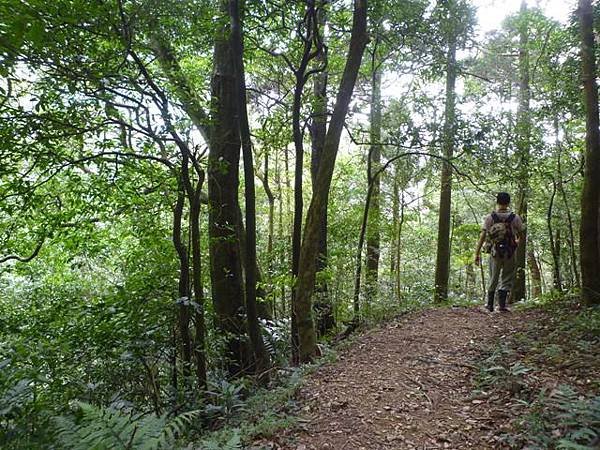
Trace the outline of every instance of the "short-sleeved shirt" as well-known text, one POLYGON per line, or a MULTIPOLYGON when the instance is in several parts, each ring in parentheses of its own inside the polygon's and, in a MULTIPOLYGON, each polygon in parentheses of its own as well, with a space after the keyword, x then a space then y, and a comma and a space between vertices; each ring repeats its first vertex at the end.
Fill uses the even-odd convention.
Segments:
MULTIPOLYGON (((511 223, 512 232, 514 236, 518 236, 523 229, 523 223, 521 217, 515 213, 515 216, 511 223)), ((488 232, 492 226, 494 222, 492 216, 492 214, 489 214, 483 219, 482 230, 488 232)), ((503 212, 495 211, 498 216, 502 221, 506 220, 512 211, 508 210, 503 212)))

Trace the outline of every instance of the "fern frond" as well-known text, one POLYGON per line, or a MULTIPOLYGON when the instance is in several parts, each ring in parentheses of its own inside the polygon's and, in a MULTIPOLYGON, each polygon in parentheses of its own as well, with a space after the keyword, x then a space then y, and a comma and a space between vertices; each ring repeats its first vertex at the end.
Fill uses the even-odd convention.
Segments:
POLYGON ((63 448, 71 450, 155 450, 172 448, 178 436, 184 431, 186 426, 200 415, 200 411, 190 411, 170 420, 166 414, 159 416, 152 414, 134 416, 112 408, 103 408, 78 401, 77 405, 82 413, 82 419, 77 423, 68 417, 55 417, 54 422, 57 433, 57 437, 63 448))

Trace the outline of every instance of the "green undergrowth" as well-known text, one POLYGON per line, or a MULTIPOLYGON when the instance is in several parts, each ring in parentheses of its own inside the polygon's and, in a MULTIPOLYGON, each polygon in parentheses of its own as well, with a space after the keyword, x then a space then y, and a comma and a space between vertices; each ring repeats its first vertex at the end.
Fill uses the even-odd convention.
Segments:
POLYGON ((323 355, 313 363, 292 369, 284 369, 276 384, 268 388, 262 388, 242 402, 236 412, 228 417, 224 417, 215 429, 198 437, 188 448, 207 450, 218 449, 232 450, 245 447, 260 439, 269 439, 282 430, 294 429, 302 424, 299 418, 300 406, 296 398, 299 389, 308 375, 315 372, 321 366, 335 362, 340 352, 352 346, 362 333, 375 327, 380 327, 407 314, 427 307, 426 303, 414 302, 405 302, 387 310, 387 315, 375 316, 372 308, 369 317, 362 320, 358 328, 342 340, 336 340, 332 335, 324 345, 319 346, 323 355))
POLYGON ((510 448, 545 449, 600 449, 600 360, 600 307, 583 307, 574 296, 552 295, 516 308, 520 311, 516 320, 524 321, 523 329, 484 351, 484 356, 478 363, 479 370, 474 380, 474 397, 487 400, 491 405, 510 412, 512 418, 501 436, 502 443, 510 448))
MULTIPOLYGON (((201 449, 239 449, 261 438, 268 439, 282 429, 291 429, 299 424, 296 394, 306 376, 322 365, 334 362, 339 351, 351 345, 362 331, 384 323, 416 309, 426 307, 425 302, 389 300, 384 309, 381 305, 372 305, 370 313, 351 334, 339 341, 334 334, 319 345, 322 355, 315 363, 296 368, 287 366, 288 355, 282 344, 288 341, 288 334, 281 327, 265 333, 272 338, 267 343, 274 362, 268 387, 260 387, 250 378, 229 381, 218 373, 211 375, 207 394, 199 398, 179 398, 178 403, 172 403, 153 410, 142 405, 116 397, 108 401, 66 390, 64 385, 55 386, 39 372, 39 364, 31 364, 26 372, 18 363, 19 353, 6 343, 2 348, 13 352, 0 359, 0 448, 10 450, 57 448, 65 449, 92 448, 98 450, 178 448, 201 449)), ((340 324, 339 333, 349 324, 340 324)), ((109 361, 108 356, 97 361, 109 361)), ((76 372, 71 365, 69 373, 76 372)), ((110 372, 103 375, 109 379, 110 372)), ((133 373, 132 379, 139 378, 133 373)))
POLYGON ((220 421, 216 423, 213 430, 191 438, 193 442, 188 448, 208 449, 239 449, 259 438, 269 438, 276 434, 279 430, 292 428, 297 425, 297 407, 296 394, 306 376, 318 369, 322 365, 335 361, 337 357, 337 351, 328 348, 322 357, 315 362, 298 368, 284 370, 282 375, 274 385, 268 388, 261 388, 244 400, 239 399, 239 405, 234 414, 227 416, 222 416, 220 421))

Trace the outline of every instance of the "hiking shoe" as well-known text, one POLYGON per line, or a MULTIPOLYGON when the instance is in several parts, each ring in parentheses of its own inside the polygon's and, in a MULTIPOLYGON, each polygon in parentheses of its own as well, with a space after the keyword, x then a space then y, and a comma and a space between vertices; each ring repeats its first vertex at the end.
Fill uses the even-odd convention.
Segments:
POLYGON ((486 307, 489 312, 493 312, 494 310, 494 303, 496 291, 489 291, 487 294, 487 303, 486 307))
POLYGON ((512 312, 507 308, 505 307, 503 308, 499 308, 499 312, 508 313, 512 312))

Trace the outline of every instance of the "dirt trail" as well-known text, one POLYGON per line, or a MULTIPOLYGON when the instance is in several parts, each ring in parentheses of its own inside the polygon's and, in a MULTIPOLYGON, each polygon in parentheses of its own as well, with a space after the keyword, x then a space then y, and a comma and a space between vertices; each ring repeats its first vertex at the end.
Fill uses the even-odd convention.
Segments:
POLYGON ((524 321, 524 313, 499 313, 489 314, 473 308, 445 308, 413 313, 380 329, 372 330, 359 338, 349 349, 342 353, 336 363, 323 367, 310 377, 300 393, 305 426, 303 431, 285 436, 280 441, 281 448, 301 450, 318 449, 428 449, 501 448, 496 439, 509 420, 501 410, 489 411, 483 401, 473 398, 473 377, 478 369, 474 365, 484 348, 521 328, 524 321))

